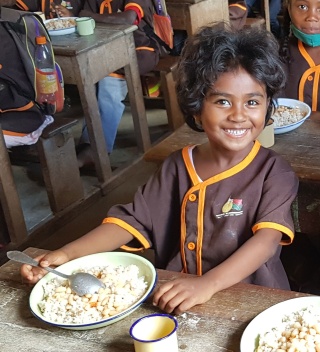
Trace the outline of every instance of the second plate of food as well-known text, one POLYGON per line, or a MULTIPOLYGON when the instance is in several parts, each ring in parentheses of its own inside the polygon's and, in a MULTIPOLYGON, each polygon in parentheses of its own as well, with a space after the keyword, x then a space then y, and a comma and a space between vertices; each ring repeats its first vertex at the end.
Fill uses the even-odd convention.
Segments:
POLYGON ((291 351, 290 347, 295 348, 294 351, 303 351, 302 345, 307 340, 315 344, 317 343, 311 341, 316 339, 315 335, 319 335, 317 331, 320 326, 320 297, 314 296, 290 299, 272 306, 255 317, 246 328, 241 338, 240 347, 241 352, 281 351, 291 351), (300 330, 304 332, 303 337, 300 334, 300 330))
POLYGON ((305 103, 298 100, 292 99, 282 98, 278 98, 275 102, 276 108, 277 106, 275 113, 271 116, 274 121, 274 134, 281 134, 289 132, 299 127, 311 114, 311 110, 309 106, 305 103))
POLYGON ((63 17, 59 19, 57 18, 51 19, 44 21, 44 23, 48 31, 51 36, 65 35, 70 34, 75 32, 76 28, 76 21, 75 21, 77 17, 63 17))

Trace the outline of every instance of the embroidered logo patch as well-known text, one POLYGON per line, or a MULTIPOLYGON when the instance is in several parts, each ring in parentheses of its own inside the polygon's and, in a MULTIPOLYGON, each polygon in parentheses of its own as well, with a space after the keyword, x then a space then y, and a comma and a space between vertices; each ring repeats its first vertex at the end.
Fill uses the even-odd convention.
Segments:
POLYGON ((229 198, 225 204, 223 206, 221 210, 222 212, 221 214, 217 214, 216 216, 217 218, 233 216, 238 216, 244 213, 242 209, 243 207, 242 199, 233 199, 229 197, 229 198))

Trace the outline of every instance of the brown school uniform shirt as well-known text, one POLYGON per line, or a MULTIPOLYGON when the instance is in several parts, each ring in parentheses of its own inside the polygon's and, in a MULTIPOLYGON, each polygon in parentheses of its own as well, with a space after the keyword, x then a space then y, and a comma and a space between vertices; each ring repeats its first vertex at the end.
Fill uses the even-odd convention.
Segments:
POLYGON ((289 40, 287 49, 288 51, 287 55, 288 57, 285 61, 285 69, 287 73, 287 80, 285 90, 281 96, 288 98, 297 99, 304 102, 310 106, 313 111, 320 111, 320 94, 319 89, 320 69, 320 65, 315 65, 313 60, 307 52, 303 43, 295 37, 293 35, 289 40))
MULTIPOLYGON (((174 153, 165 160, 160 170, 142 187, 136 193, 132 203, 125 205, 118 205, 111 208, 104 223, 114 223, 130 232, 136 239, 122 248, 132 250, 151 248, 155 249, 155 266, 159 268, 201 275, 218 265, 225 260, 260 229, 265 228, 277 229, 283 233, 281 244, 290 244, 294 236, 294 229, 291 213, 291 204, 297 193, 298 179, 287 162, 273 151, 262 147, 256 141, 251 151, 244 160, 234 167, 203 182, 199 180, 188 153, 188 147, 174 153)), ((280 244, 278 250, 271 259, 244 281, 265 286, 289 289, 288 281, 279 257, 281 249, 280 244)))

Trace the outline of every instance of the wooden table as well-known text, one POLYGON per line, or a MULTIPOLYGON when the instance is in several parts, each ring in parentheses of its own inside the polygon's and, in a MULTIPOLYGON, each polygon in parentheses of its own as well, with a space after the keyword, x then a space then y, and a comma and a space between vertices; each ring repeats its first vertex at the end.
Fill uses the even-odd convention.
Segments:
POLYGON ((95 85, 98 81, 120 68, 124 67, 128 88, 131 109, 138 148, 142 153, 150 147, 150 136, 146 116, 133 36, 137 26, 97 24, 94 34, 87 36, 80 36, 76 33, 63 36, 52 36, 52 42, 56 60, 61 66, 66 84, 75 84, 78 88, 87 125, 91 146, 93 150, 96 172, 102 188, 108 182, 112 173, 102 130, 95 85))
MULTIPOLYGON (((297 129, 288 133, 275 136, 275 144, 271 148, 280 154, 289 162, 299 178, 300 184, 297 202, 293 205, 295 225, 297 232, 307 233, 316 246, 320 249, 320 243, 319 239, 320 227, 319 217, 320 213, 320 144, 319 140, 320 130, 320 112, 312 112, 311 116, 297 129)), ((196 132, 192 130, 185 124, 168 137, 145 153, 144 158, 148 161, 157 162, 161 163, 170 153, 181 148, 186 145, 204 143, 207 139, 205 134, 196 132)))
MULTIPOLYGON (((1 352, 24 351, 41 352, 45 351, 84 352, 92 351, 103 352, 134 351, 133 343, 129 334, 129 328, 134 321, 141 317, 158 311, 149 301, 145 303, 129 316, 118 322, 103 328, 85 331, 74 331, 56 328, 41 322, 34 317, 28 308, 28 298, 31 288, 21 283, 18 269, 20 264, 10 261, 0 268, 0 280, 1 310, 0 323, 1 331, 0 348, 1 352)), ((207 303, 195 307, 177 317, 179 325, 178 333, 179 351, 189 352, 204 351, 221 351, 238 352, 241 336, 248 323, 258 314, 267 308, 282 301, 308 295, 301 293, 271 289, 259 286, 244 284, 237 284, 229 289, 219 292, 207 303)), ((182 274, 158 269, 158 285, 186 274, 182 274)), ((28 248, 25 252, 33 256, 44 251, 34 248, 28 248)))
POLYGON ((166 2, 167 10, 172 22, 173 29, 178 30, 187 30, 188 35, 192 35, 201 27, 216 21, 224 21, 229 24, 228 0, 167 0, 166 2))

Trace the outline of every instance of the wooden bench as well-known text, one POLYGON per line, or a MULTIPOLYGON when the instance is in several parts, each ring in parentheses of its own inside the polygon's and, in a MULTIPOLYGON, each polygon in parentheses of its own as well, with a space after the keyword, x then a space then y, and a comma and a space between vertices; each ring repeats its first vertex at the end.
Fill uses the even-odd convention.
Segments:
MULTIPOLYGON (((167 112, 168 122, 169 128, 174 131, 184 123, 184 118, 178 104, 176 91, 175 88, 175 79, 176 71, 178 63, 180 56, 171 56, 169 55, 160 59, 159 62, 152 72, 160 75, 160 79, 161 89, 163 96, 165 107, 167 112)), ((142 78, 142 84, 146 95, 148 90, 146 86, 146 76, 142 78)))
POLYGON ((147 151, 144 155, 144 160, 161 164, 165 158, 175 151, 185 146, 195 144, 201 144, 207 141, 207 135, 203 132, 198 132, 191 129, 187 124, 183 124, 183 125, 169 136, 153 147, 147 151))
MULTIPOLYGON (((77 122, 77 120, 68 118, 56 118, 53 124, 46 127, 41 136, 36 144, 40 164, 51 210, 54 215, 82 200, 84 196, 84 192, 77 163, 77 159, 74 141, 71 129, 77 122)), ((0 161, 1 165, 0 172, 0 214, 1 218, 0 225, 0 243, 18 245, 24 242, 27 238, 29 233, 26 224, 19 196, 15 182, 10 160, 1 129, 0 130, 0 161)))
POLYGON ((44 131, 37 144, 40 163, 51 209, 53 213, 57 213, 76 202, 80 200, 84 197, 84 192, 77 161, 74 139, 72 133, 72 128, 79 120, 68 118, 56 118, 54 123, 48 126, 44 131))

